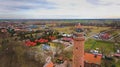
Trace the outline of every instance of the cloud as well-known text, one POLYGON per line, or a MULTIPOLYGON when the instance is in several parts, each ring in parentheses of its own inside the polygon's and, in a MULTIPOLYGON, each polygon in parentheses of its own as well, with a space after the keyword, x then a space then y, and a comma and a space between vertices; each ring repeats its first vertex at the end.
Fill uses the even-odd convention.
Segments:
POLYGON ((12 19, 13 18, 22 19, 26 18, 24 19, 30 19, 28 18, 33 19, 31 18, 35 19, 38 18, 36 19, 43 18, 107 18, 111 17, 116 18, 120 18, 119 11, 120 13, 120 6, 118 4, 120 3, 116 0, 0 0, 0 18, 8 18, 12 19))
POLYGON ((120 4, 120 1, 116 0, 85 0, 88 2, 94 5, 104 5, 102 6, 108 5, 106 6, 111 5, 115 5, 120 4))
POLYGON ((56 7, 52 6, 55 4, 42 0, 3 0, 5 1, 1 0, 0 1, 0 11, 4 11, 2 12, 6 11, 10 12, 8 11, 13 12, 24 10, 33 9, 39 9, 37 8, 41 9, 45 8, 43 9, 47 9, 50 8, 48 9, 52 8, 51 9, 56 7))
POLYGON ((90 4, 95 5, 110 5, 110 3, 109 2, 105 3, 107 2, 103 2, 99 0, 87 0, 90 4))

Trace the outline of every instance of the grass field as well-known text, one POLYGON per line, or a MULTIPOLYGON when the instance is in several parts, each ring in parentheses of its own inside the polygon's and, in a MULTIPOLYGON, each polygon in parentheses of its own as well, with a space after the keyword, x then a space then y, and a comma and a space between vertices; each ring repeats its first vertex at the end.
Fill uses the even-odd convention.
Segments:
POLYGON ((63 27, 61 28, 58 27, 54 28, 54 29, 60 32, 63 32, 68 34, 74 31, 73 30, 72 28, 74 27, 63 27))
POLYGON ((99 33, 101 31, 110 29, 110 27, 102 27, 90 26, 83 26, 83 28, 90 28, 91 30, 91 32, 95 33, 99 33))
POLYGON ((120 60, 116 63, 116 67, 120 67, 120 60))
MULTIPOLYGON (((89 26, 83 26, 83 28, 90 28, 91 30, 91 32, 96 33, 97 33, 103 30, 107 30, 111 28, 109 27, 101 27, 89 26)), ((58 28, 59 27, 53 29, 63 32, 68 33, 69 33, 73 32, 73 28, 75 27, 66 27, 58 28)))
POLYGON ((115 43, 111 42, 103 41, 90 39, 85 42, 85 47, 84 45, 85 49, 85 50, 89 50, 99 48, 100 50, 104 50, 106 53, 114 52, 115 51, 114 44, 115 43))

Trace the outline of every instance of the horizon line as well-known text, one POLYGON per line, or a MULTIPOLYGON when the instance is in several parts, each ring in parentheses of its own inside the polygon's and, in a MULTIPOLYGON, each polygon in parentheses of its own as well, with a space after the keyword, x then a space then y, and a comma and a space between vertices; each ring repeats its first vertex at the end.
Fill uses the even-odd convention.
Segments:
POLYGON ((23 18, 25 19, 19 18, 7 18, 1 19, 0 17, 0 20, 98 20, 96 19, 101 20, 115 20, 113 19, 118 20, 120 20, 120 18, 32 18, 34 19, 30 18, 23 18))

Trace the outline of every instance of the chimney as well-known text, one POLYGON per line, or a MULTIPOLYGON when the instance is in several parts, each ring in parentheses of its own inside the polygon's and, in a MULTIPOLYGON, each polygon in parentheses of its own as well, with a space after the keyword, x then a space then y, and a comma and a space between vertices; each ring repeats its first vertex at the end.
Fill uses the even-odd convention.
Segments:
POLYGON ((94 57, 97 58, 97 54, 94 54, 94 57))

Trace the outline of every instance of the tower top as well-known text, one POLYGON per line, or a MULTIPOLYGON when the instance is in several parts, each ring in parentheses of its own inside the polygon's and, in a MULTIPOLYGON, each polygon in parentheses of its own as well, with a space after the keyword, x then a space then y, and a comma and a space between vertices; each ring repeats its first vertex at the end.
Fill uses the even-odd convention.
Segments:
POLYGON ((81 24, 79 22, 76 26, 75 24, 75 32, 79 33, 84 31, 83 30, 83 29, 81 24))
POLYGON ((74 34, 73 32, 73 38, 74 40, 78 40, 79 41, 80 40, 84 40, 84 32, 81 24, 79 22, 76 26, 75 24, 74 34))
POLYGON ((75 28, 82 28, 82 26, 79 22, 76 26, 75 24, 75 28))

